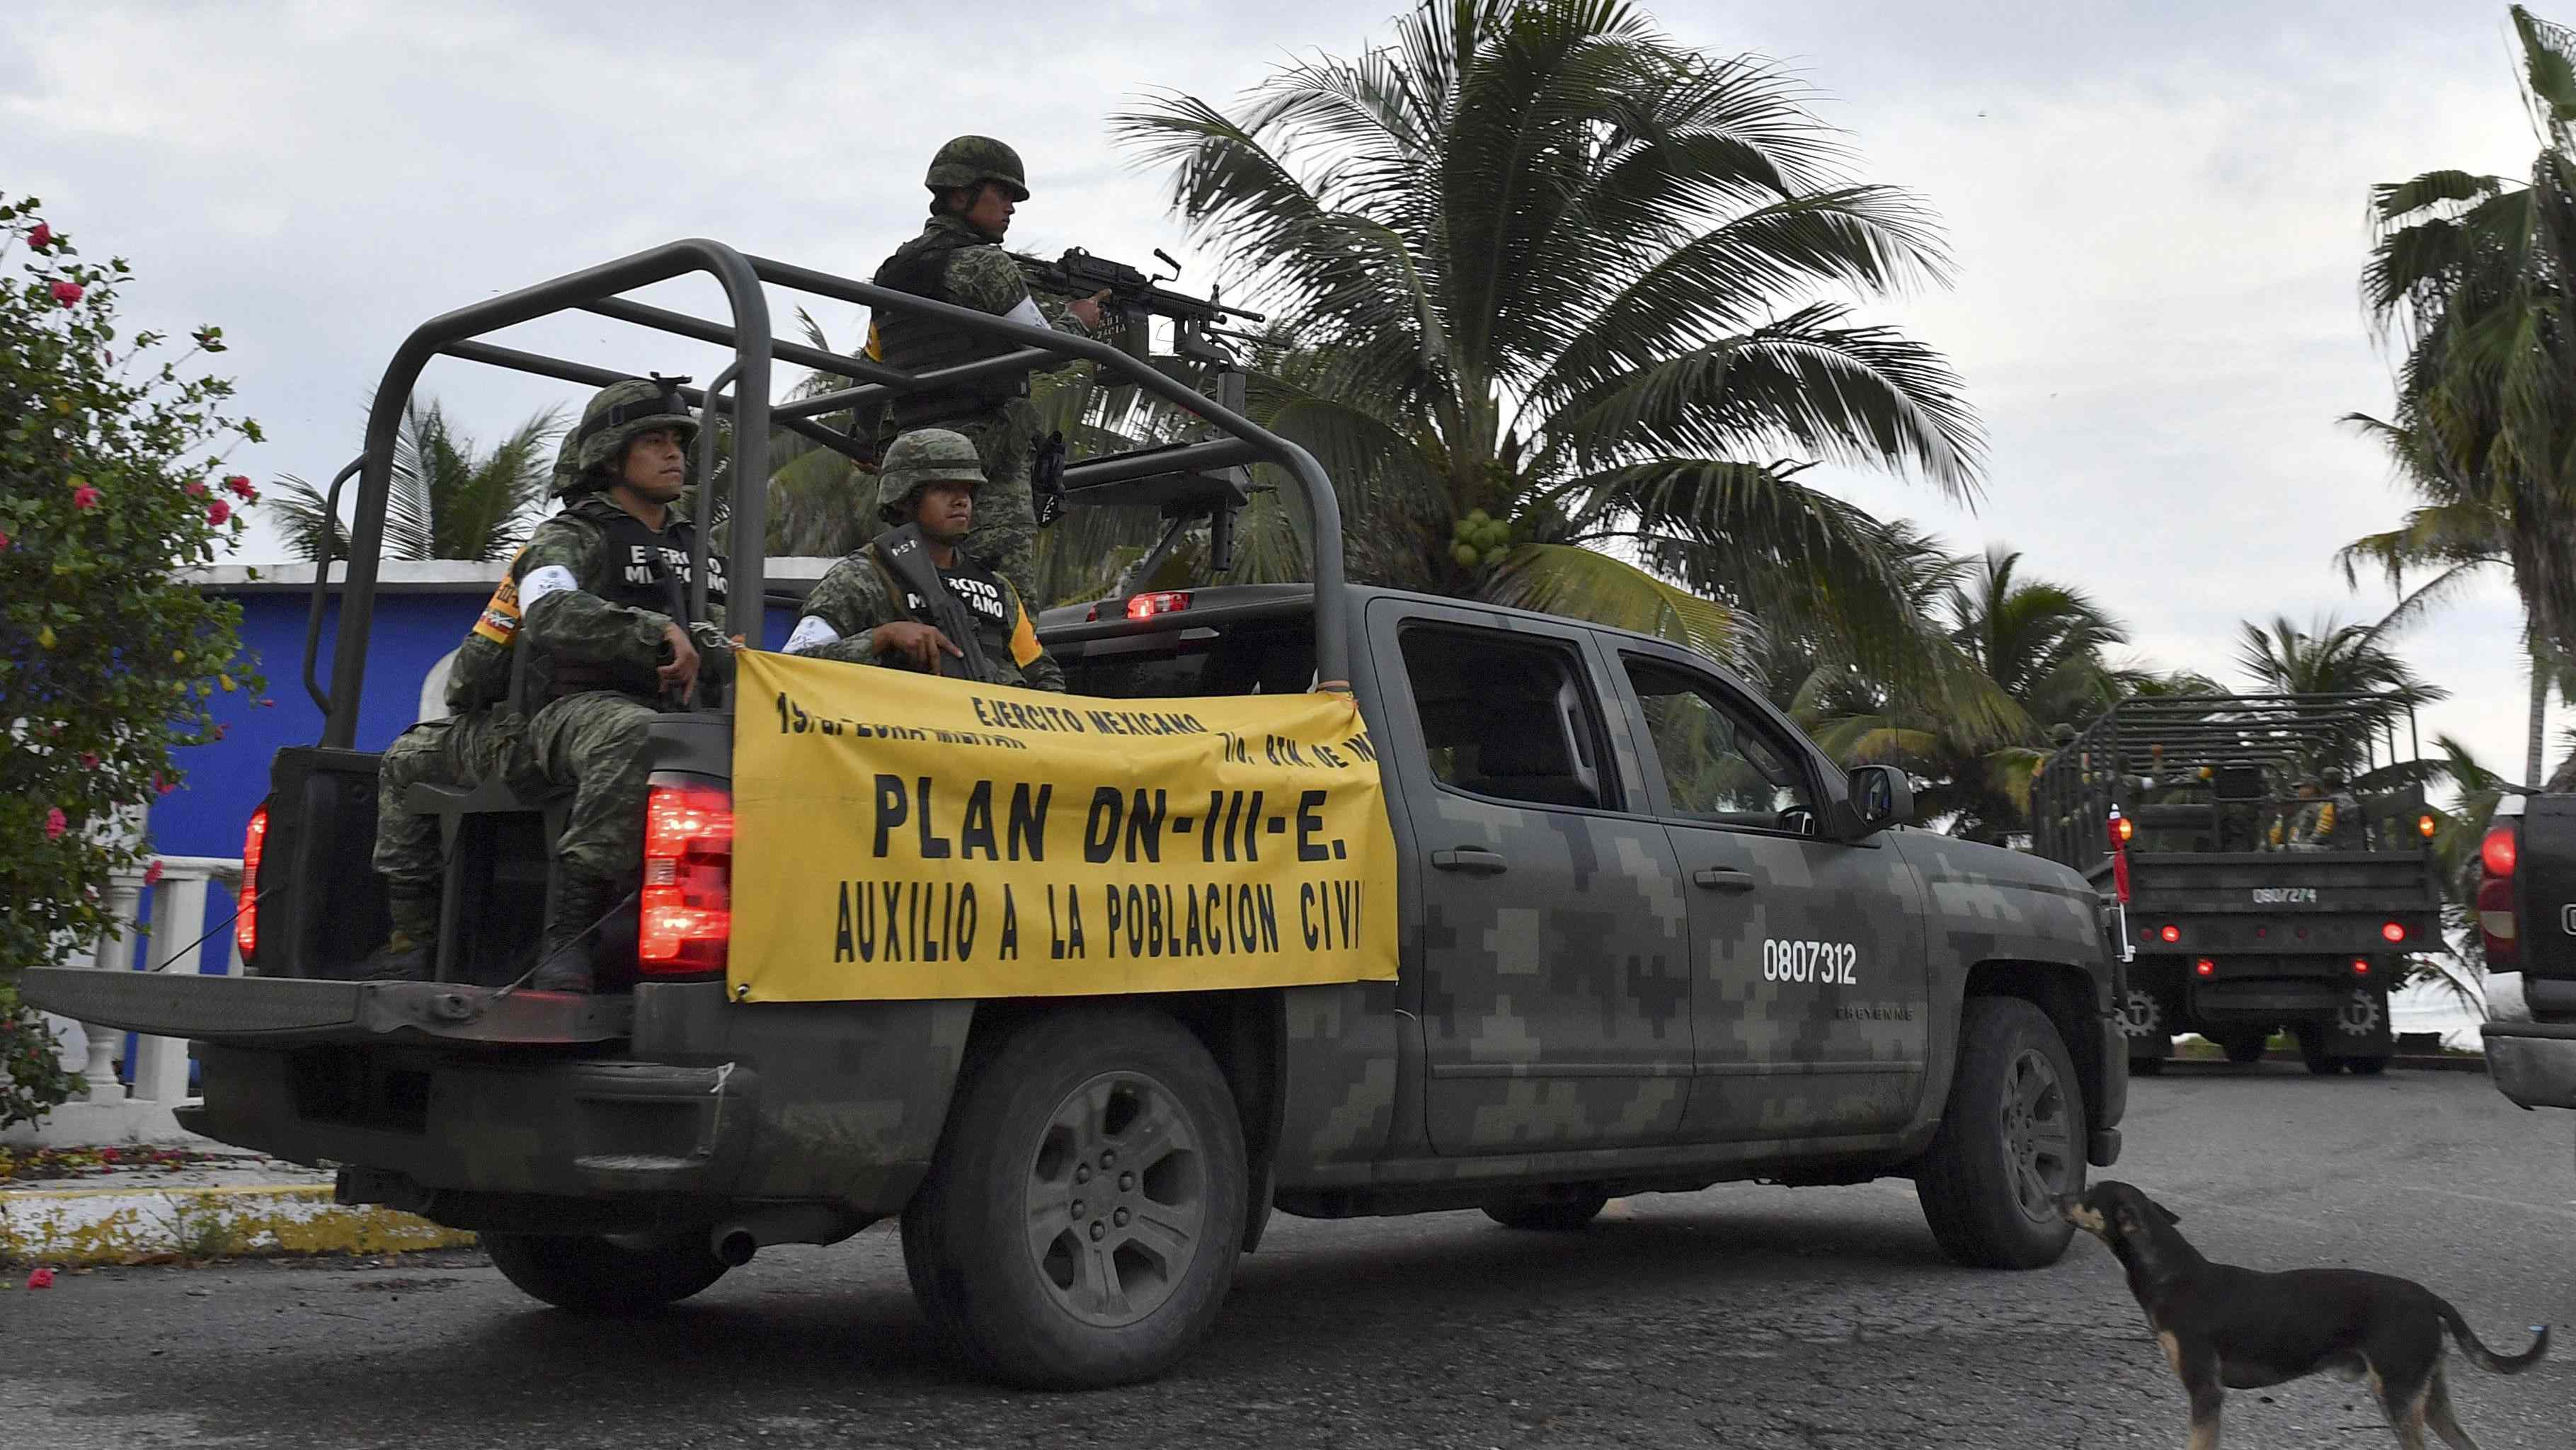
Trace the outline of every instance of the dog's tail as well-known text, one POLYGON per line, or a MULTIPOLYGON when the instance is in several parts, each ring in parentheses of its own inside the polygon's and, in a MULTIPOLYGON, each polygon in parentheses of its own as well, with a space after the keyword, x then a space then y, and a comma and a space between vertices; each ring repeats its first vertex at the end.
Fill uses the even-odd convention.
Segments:
POLYGON ((2542 1358, 2550 1341, 2547 1325, 2534 1325, 2535 1339, 2530 1348, 2521 1354, 2509 1357, 2498 1355, 2480 1342, 2464 1319, 2452 1305, 2436 1298, 2437 1313, 2464 1355, 2485 1370, 2502 1374, 2518 1373, 2530 1367, 2542 1358))

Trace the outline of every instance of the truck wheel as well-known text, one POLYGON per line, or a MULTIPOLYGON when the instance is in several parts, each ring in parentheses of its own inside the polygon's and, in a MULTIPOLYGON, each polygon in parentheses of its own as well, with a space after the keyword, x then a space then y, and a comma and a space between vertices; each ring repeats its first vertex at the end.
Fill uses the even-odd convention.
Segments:
POLYGON ((1573 1199, 1523 1199, 1485 1205, 1483 1212, 1496 1223, 1515 1230, 1561 1232, 1582 1230, 1602 1212, 1608 1200, 1606 1196, 1588 1195, 1573 1199))
POLYGON ((901 1220, 907 1270, 922 1310, 943 1339, 981 1373, 1031 1388, 1094 1388, 1146 1380, 1172 1367, 1210 1327, 1222 1304, 1243 1237, 1248 1171, 1236 1104, 1214 1061, 1196 1038, 1166 1015, 1136 1008, 1056 1010, 1013 1031, 961 1090, 927 1178, 901 1220))
POLYGON ((719 1280, 729 1267, 712 1253, 702 1232, 650 1237, 563 1236, 486 1232, 478 1236, 482 1247, 507 1280, 531 1297, 575 1313, 622 1315, 643 1313, 694 1295, 719 1280))
POLYGON ((2165 1068, 2166 1059, 2161 1057, 2131 1057, 2128 1062, 2129 1070, 2132 1076, 2161 1076, 2165 1068))
POLYGON ((2375 1056, 2344 1058, 2341 1065, 2354 1074, 2360 1076, 2377 1076, 2383 1074, 2388 1065, 2388 1058, 2375 1056))
POLYGON ((2057 1029, 2035 1005, 2015 997, 1976 997, 1964 1004, 1957 1068, 1943 1118, 1916 1171, 1918 1197, 1932 1234, 1951 1258, 1970 1267, 2033 1268, 2053 1263, 2062 1255, 2074 1231, 2058 1210, 2057 1198, 2084 1190, 2086 1117, 2080 1081, 2057 1029))
POLYGON ((2268 1037, 2268 1030, 2231 1033, 2219 1039, 2219 1044, 2230 1062, 2239 1065, 2250 1065, 2260 1062, 2264 1054, 2268 1037))
POLYGON ((2320 1024, 2301 1024, 2296 1030, 2303 1062, 2309 1074, 2321 1076, 2333 1075, 2346 1065, 2346 1060, 2334 1055, 2328 1050, 2324 1027, 2320 1024))

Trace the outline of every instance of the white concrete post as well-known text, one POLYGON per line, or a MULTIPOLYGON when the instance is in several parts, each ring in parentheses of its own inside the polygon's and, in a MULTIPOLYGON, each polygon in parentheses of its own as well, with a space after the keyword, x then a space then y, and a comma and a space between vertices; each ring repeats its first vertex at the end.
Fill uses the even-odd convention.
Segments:
MULTIPOLYGON (((198 949, 190 947, 205 929, 208 878, 198 870, 173 871, 166 866, 152 914, 145 963, 147 970, 193 975, 196 971, 198 949), (184 954, 185 960, 171 960, 184 954)), ((139 1037, 133 1080, 133 1097, 169 1105, 188 1098, 188 1044, 185 1038, 139 1037)))
MULTIPOLYGON (((103 936, 94 964, 101 970, 131 970, 139 932, 138 914, 141 891, 139 878, 119 876, 111 880, 106 900, 113 926, 103 936)), ((116 1076, 116 1056, 124 1034, 106 1027, 85 1023, 81 1025, 88 1045, 87 1060, 80 1074, 84 1080, 83 1100, 94 1103, 122 1101, 126 1093, 116 1076)))

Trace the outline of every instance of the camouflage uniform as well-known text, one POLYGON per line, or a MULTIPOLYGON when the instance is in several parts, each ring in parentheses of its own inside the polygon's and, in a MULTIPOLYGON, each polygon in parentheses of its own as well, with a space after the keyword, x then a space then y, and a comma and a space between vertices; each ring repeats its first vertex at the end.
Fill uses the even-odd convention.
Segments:
MULTIPOLYGON (((1032 594, 1036 524, 1032 494, 1033 436, 1043 431, 1023 374, 896 400, 881 423, 881 439, 932 424, 957 432, 975 443, 988 481, 966 548, 1001 574, 1025 599, 1032 594)), ((918 236, 899 249, 875 273, 875 284, 1086 337, 1093 335, 1058 299, 1034 300, 1018 266, 994 238, 953 215, 934 214, 918 236)), ((870 355, 907 371, 932 369, 1016 350, 1015 345, 969 336, 917 315, 879 311, 871 327, 870 355)), ((1003 185, 1020 200, 1028 198, 1017 153, 988 137, 958 137, 940 149, 925 180, 935 197, 990 181, 1003 185)))
MULTIPOLYGON (((880 557, 884 536, 837 562, 813 588, 786 652, 852 663, 888 663, 875 650, 870 636, 879 626, 899 622, 933 622, 923 603, 904 586, 880 557)), ((955 567, 937 571, 976 626, 977 643, 987 667, 983 683, 1063 692, 1067 686, 1061 666, 1037 643, 1033 621, 1013 580, 983 568, 971 553, 971 539, 958 550, 955 567)), ((974 484, 978 507, 989 492, 973 444, 953 431, 933 428, 907 433, 885 456, 877 508, 881 520, 898 527, 915 521, 920 495, 935 483, 974 484)))

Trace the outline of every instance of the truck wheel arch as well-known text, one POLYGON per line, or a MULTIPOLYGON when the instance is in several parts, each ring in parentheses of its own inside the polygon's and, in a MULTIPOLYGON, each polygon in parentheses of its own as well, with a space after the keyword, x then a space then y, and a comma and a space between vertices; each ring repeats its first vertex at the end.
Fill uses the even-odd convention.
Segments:
MULTIPOLYGON (((2097 1132, 2107 1126, 2111 1113, 2105 1043, 2098 1000, 2099 986, 2092 974, 2073 964, 1998 958, 1976 964, 1967 974, 1961 1001, 1979 997, 2012 997, 2031 1002, 2054 1024, 2076 1068, 2086 1106, 2088 1131, 2097 1132)), ((1926 1082, 1926 1103, 1936 1105, 1946 1101, 1960 1043, 1954 1030, 1948 1060, 1933 1063, 1926 1082)))

